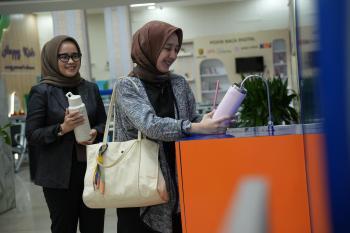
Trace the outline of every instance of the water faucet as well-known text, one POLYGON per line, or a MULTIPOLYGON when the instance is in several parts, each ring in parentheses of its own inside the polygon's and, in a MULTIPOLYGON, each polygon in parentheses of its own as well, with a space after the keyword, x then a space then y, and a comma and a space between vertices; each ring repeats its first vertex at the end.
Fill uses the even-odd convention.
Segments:
POLYGON ((243 85, 246 80, 250 78, 259 78, 264 82, 266 89, 268 105, 268 131, 269 135, 274 135, 274 130, 271 111, 270 99, 270 95, 268 83, 266 79, 259 75, 253 74, 254 75, 249 75, 244 78, 240 85, 241 88, 245 87, 243 85))

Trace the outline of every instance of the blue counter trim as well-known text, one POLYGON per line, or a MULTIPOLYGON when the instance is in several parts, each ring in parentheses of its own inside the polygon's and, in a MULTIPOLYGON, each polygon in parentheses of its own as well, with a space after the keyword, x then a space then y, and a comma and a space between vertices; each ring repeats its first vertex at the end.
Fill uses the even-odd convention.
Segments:
POLYGON ((99 90, 101 96, 106 95, 111 95, 113 90, 114 89, 108 89, 106 90, 99 90))
POLYGON ((178 141, 182 141, 199 140, 216 139, 230 138, 234 138, 234 136, 233 135, 225 134, 221 134, 217 135, 217 134, 214 135, 210 134, 212 135, 195 134, 181 139, 178 141))

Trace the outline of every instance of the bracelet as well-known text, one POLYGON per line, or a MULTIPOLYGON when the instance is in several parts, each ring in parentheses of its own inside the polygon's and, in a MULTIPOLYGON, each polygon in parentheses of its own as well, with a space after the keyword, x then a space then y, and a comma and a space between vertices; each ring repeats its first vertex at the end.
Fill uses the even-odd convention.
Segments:
POLYGON ((64 134, 63 135, 61 124, 59 124, 58 129, 57 136, 63 136, 64 134))

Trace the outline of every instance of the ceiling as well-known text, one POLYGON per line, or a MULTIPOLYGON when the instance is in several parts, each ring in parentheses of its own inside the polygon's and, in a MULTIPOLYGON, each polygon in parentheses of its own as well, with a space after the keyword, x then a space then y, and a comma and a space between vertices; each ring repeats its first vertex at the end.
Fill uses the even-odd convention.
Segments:
POLYGON ((6 1, 0 0, 0 14, 8 14, 25 13, 42 12, 63 10, 80 9, 102 8, 106 7, 139 3, 154 2, 160 4, 165 7, 184 6, 196 5, 203 4, 210 4, 217 3, 228 2, 249 1, 247 0, 171 0, 171 2, 164 0, 18 0, 6 1))

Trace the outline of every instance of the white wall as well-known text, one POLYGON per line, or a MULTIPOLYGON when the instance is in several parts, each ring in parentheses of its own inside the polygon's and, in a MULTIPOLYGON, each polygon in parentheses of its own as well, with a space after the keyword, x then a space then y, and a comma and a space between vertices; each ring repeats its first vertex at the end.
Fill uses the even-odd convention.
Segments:
MULTIPOLYGON (((288 28, 289 13, 288 8, 288 0, 246 0, 216 4, 209 4, 192 6, 172 7, 168 7, 166 4, 162 10, 148 10, 144 8, 131 11, 131 24, 133 33, 144 24, 151 20, 163 20, 182 28, 184 32, 184 39, 192 39, 198 37, 216 35, 222 35, 243 32, 250 32, 274 29, 284 29, 288 28)), ((107 51, 103 10, 99 13, 87 14, 87 20, 92 66, 92 75, 96 80, 109 79, 108 70, 106 70, 106 64, 108 56, 107 51)), ((40 44, 41 48, 44 43, 53 37, 52 17, 50 13, 41 13, 37 15, 40 44)))
POLYGON ((38 32, 40 49, 42 49, 42 48, 46 42, 53 38, 53 24, 52 17, 50 12, 45 12, 47 13, 37 13, 36 15, 38 32))
POLYGON ((164 7, 163 9, 147 10, 132 10, 131 15, 132 28, 133 33, 145 23, 152 20, 160 20, 168 22, 183 29, 185 39, 191 39, 197 37, 212 35, 220 35, 241 32, 250 32, 274 29, 285 29, 289 27, 289 17, 288 0, 246 0, 244 1, 201 5, 177 7, 164 7))
POLYGON ((298 13, 298 22, 300 26, 314 26, 316 25, 317 9, 316 10, 317 7, 314 0, 301 0, 303 1, 298 1, 297 9, 298 13))
POLYGON ((104 17, 103 12, 99 14, 87 14, 87 24, 89 40, 90 50, 92 77, 96 80, 104 80, 109 79, 109 72, 107 64, 108 56, 107 52, 106 37, 104 22, 104 17))

